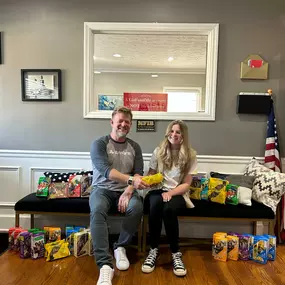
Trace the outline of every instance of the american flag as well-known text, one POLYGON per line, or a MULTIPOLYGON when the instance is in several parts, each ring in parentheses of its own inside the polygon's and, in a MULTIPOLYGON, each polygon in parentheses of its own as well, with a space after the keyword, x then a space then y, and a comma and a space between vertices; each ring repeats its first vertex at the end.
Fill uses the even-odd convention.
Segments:
POLYGON ((265 166, 275 171, 276 172, 281 172, 281 166, 279 152, 279 146, 277 130, 276 125, 276 121, 274 111, 273 100, 271 103, 271 108, 267 123, 267 135, 266 140, 265 161, 265 166))
MULTIPOLYGON (((267 124, 266 150, 265 151, 265 166, 275 171, 276 172, 281 172, 281 165, 279 147, 278 135, 277 131, 276 120, 274 112, 274 109, 273 100, 271 100, 271 108, 268 119, 267 124)), ((285 215, 284 210, 285 210, 284 203, 284 196, 282 197, 281 210, 281 227, 280 231, 284 230, 285 228, 285 218, 284 220, 285 215)), ((279 236, 279 234, 277 231, 276 235, 279 236)), ((277 230, 279 227, 277 224, 277 230)), ((277 222, 278 224, 278 219, 277 218, 277 222)))

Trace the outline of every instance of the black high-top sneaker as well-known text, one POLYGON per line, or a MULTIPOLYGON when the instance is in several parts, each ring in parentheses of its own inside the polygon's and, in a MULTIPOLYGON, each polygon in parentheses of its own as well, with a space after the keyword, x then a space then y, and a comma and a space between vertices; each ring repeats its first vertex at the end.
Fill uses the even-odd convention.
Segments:
POLYGON ((155 268, 157 258, 159 254, 158 253, 158 248, 153 248, 155 249, 150 249, 149 253, 143 264, 141 268, 143 273, 151 273, 155 268))
POLYGON ((173 267, 173 271, 176 276, 185 276, 187 272, 187 271, 182 260, 182 253, 180 252, 175 252, 177 253, 172 253, 173 267))

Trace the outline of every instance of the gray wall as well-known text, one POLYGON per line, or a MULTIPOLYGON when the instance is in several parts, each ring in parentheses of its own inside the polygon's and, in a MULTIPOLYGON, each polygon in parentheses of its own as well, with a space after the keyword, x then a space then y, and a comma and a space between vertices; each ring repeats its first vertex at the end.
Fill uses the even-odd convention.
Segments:
MULTIPOLYGON (((82 151, 89 151, 90 144, 93 139, 110 131, 108 120, 83 119, 83 21, 146 22, 199 22, 220 23, 218 75, 216 116, 216 122, 188 122, 191 142, 200 155, 247 155, 262 156, 264 152, 266 125, 266 116, 236 115, 236 95, 241 91, 253 91, 262 92, 271 87, 275 94, 276 116, 280 131, 281 149, 284 153, 285 131, 285 66, 284 62, 285 44, 285 7, 284 0, 269 1, 261 0, 242 0, 238 1, 218 0, 195 1, 161 0, 144 1, 132 0, 119 1, 115 0, 84 0, 80 1, 2 0, 0 4, 0 31, 4 32, 4 64, 0 66, 0 149, 82 151), (20 68, 58 68, 63 70, 63 102, 53 103, 21 102, 20 68), (270 65, 269 80, 244 82, 239 79, 240 62, 251 53, 261 54, 270 65)), ((143 152, 151 152, 155 146, 162 138, 168 121, 158 121, 157 125, 158 131, 154 133, 136 133, 133 127, 130 136, 141 143, 143 152)))

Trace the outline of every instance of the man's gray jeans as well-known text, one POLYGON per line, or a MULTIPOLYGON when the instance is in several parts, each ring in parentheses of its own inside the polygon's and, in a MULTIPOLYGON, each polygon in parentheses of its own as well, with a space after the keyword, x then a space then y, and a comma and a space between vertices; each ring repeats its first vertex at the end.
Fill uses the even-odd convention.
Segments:
MULTIPOLYGON (((116 213, 119 199, 120 196, 123 192, 112 191, 108 189, 98 188, 94 188, 91 193, 89 198, 90 212, 90 226, 93 242, 95 259, 97 264, 100 268, 105 265, 113 266, 112 262, 113 258, 109 250, 109 241, 108 232, 107 217, 109 212, 116 213)), ((125 215, 123 219, 120 233, 118 241, 114 245, 114 249, 128 245, 131 241, 139 226, 143 213, 143 202, 137 191, 135 190, 129 202, 125 215)))

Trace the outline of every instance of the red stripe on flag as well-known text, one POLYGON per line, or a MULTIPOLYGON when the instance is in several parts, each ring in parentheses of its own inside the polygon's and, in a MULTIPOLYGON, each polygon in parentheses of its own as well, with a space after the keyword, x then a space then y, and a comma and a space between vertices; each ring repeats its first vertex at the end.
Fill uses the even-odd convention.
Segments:
POLYGON ((275 149, 275 143, 267 143, 266 146, 266 150, 270 150, 275 149))

